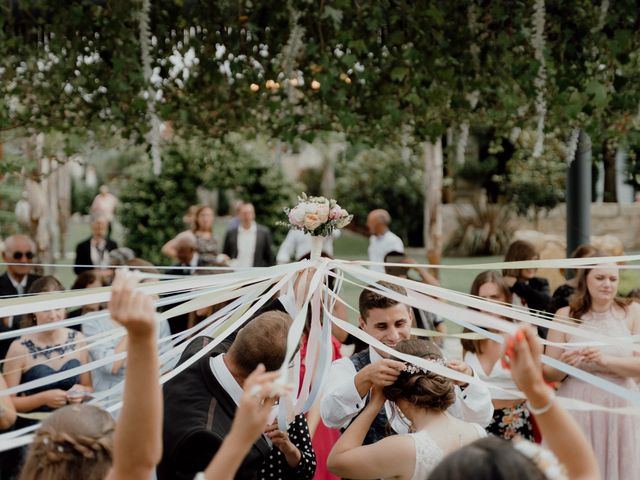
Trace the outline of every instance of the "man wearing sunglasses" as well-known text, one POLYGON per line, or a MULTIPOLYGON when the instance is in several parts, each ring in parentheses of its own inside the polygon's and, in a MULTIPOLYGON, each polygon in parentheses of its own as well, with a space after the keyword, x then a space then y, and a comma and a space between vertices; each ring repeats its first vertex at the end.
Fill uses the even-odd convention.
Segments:
MULTIPOLYGON (((5 241, 5 246, 2 256, 3 262, 6 263, 6 272, 0 276, 0 300, 10 297, 20 296, 26 294, 34 281, 40 277, 30 273, 32 268, 32 261, 34 257, 35 246, 31 239, 24 235, 14 235, 9 237, 5 241)), ((0 318, 0 331, 5 331, 20 328, 19 319, 15 317, 0 318)), ((0 359, 4 359, 9 346, 14 339, 0 340, 0 359)))

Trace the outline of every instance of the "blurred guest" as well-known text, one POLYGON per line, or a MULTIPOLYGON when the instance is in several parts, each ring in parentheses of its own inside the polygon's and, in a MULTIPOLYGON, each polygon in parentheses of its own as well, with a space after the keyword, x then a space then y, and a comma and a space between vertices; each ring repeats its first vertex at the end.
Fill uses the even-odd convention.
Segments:
POLYGON ((196 206, 192 227, 188 230, 180 233, 176 237, 165 244, 162 248, 162 253, 173 258, 177 258, 177 244, 180 239, 186 236, 190 236, 195 237, 197 252, 202 261, 210 263, 224 261, 228 259, 220 256, 220 249, 213 230, 215 217, 213 209, 207 205, 196 206))
POLYGON ((105 216, 108 222, 112 222, 115 217, 115 213, 118 203, 118 199, 113 194, 109 192, 109 188, 105 185, 100 185, 99 192, 94 199, 91 206, 91 214, 97 216, 105 216))
MULTIPOLYGON (((108 390, 119 383, 124 382, 127 364, 127 357, 96 368, 92 372, 93 386, 96 393, 108 390)), ((100 342, 91 342, 89 349, 89 355, 92 361, 99 360, 123 352, 127 352, 129 348, 129 337, 125 336, 100 342)), ((103 318, 99 318, 82 324, 82 331, 88 339, 114 330, 120 325, 108 316, 103 318)), ((166 319, 157 320, 156 334, 158 341, 158 350, 161 355, 172 349, 173 345, 169 338, 171 333, 166 319)), ((132 271, 139 270, 148 273, 160 273, 151 264, 141 259, 134 259, 126 263, 132 271)), ((157 297, 150 296, 152 300, 157 300, 157 297)))
MULTIPOLYGON (((165 273, 169 275, 187 276, 196 274, 198 271, 197 267, 209 266, 206 262, 201 261, 200 257, 197 251, 197 245, 194 236, 184 236, 177 239, 176 246, 177 263, 165 273)), ((182 332, 187 329, 189 320, 189 314, 182 314, 169 319, 169 323, 172 335, 182 332)))
MULTIPOLYGON (((569 299, 574 292, 577 285, 577 277, 575 276, 565 283, 557 287, 553 294, 550 310, 553 313, 560 309, 569 305, 569 299)), ((593 246, 588 244, 584 244, 577 247, 571 255, 571 258, 586 258, 596 256, 598 250, 593 246)))
MULTIPOLYGON (((546 279, 536 276, 537 268, 516 269, 513 268, 503 269, 502 273, 505 281, 510 288, 513 295, 513 305, 517 306, 526 307, 532 310, 547 312, 551 311, 551 298, 549 290, 549 285, 546 279)), ((517 262, 535 260, 539 260, 539 254, 534 245, 527 241, 523 240, 516 240, 510 244, 504 258, 504 262, 517 262)), ((539 334, 542 338, 546 338, 548 328, 538 327, 539 334)))
MULTIPOLYGON (((82 273, 77 277, 71 288, 71 290, 98 288, 102 287, 106 285, 103 276, 95 270, 90 270, 82 273)), ((107 305, 100 303, 92 304, 85 305, 70 312, 67 316, 67 318, 74 318, 92 312, 98 311, 104 309, 107 305)), ((83 326, 79 324, 69 327, 81 332, 83 326)))
MULTIPOLYGON (((518 391, 511 378, 511 374, 500 361, 503 354, 503 348, 502 344, 487 338, 478 340, 462 339, 461 343, 463 348, 463 360, 469 364, 477 375, 489 386, 494 409, 493 418, 487 429, 488 432, 506 440, 511 440, 518 437, 530 440, 534 440, 534 429, 531 414, 525 403, 526 399, 521 395, 517 395, 504 390, 518 391)), ((472 284, 470 291, 470 295, 501 304, 511 303, 511 291, 499 272, 491 271, 486 271, 477 275, 472 284)), ((497 335, 506 336, 503 332, 490 330, 497 335)), ((506 320, 511 320, 504 317, 497 317, 506 320)))
POLYGON ((209 264, 202 260, 197 250, 197 242, 193 236, 184 236, 176 240, 177 241, 175 245, 177 262, 172 266, 174 267, 166 272, 170 275, 190 275, 194 274, 199 266, 206 266, 209 264))
POLYGON ((231 262, 234 266, 241 267, 262 267, 274 265, 275 260, 273 255, 271 233, 268 228, 255 222, 255 210, 253 204, 249 203, 244 203, 240 206, 238 214, 239 222, 238 227, 227 231, 224 242, 223 253, 233 260, 231 262))
MULTIPOLYGON (((88 362, 88 355, 84 347, 84 337, 80 332, 64 327, 60 327, 21 336, 12 343, 7 354, 4 377, 9 387, 48 377, 54 374, 71 370, 88 362)), ((81 402, 92 390, 90 372, 85 372, 31 389, 11 397, 18 413, 49 412, 69 404, 81 402)), ((64 291, 63 287, 55 277, 45 276, 35 281, 28 292, 33 294, 49 292, 64 291)), ((65 316, 65 310, 61 308, 46 311, 36 312, 33 316, 36 325, 44 325, 63 320, 65 316)), ((19 417, 14 428, 18 429, 35 424, 37 420, 19 417)), ((24 449, 17 449, 13 452, 15 456, 15 465, 20 465, 24 449)))
MULTIPOLYGON (((286 236, 277 253, 276 260, 278 264, 288 263, 292 260, 299 259, 310 254, 312 248, 311 235, 307 234, 300 230, 295 229, 291 229, 286 236)), ((333 240, 340 236, 341 230, 335 229, 330 237, 324 237, 323 241, 322 252, 329 256, 333 256, 333 240)))
MULTIPOLYGON (((25 294, 36 280, 40 277, 31 273, 32 267, 32 261, 34 257, 35 246, 31 239, 24 235, 12 235, 5 240, 2 256, 4 262, 7 263, 7 271, 0 276, 0 300, 10 297, 21 296, 25 294)), ((19 329, 21 316, 0 319, 0 332, 19 329)), ((11 343, 13 339, 0 340, 0 359, 4 359, 11 343)))
POLYGON ((76 246, 76 253, 74 271, 77 275, 85 271, 95 268, 108 266, 110 263, 110 252, 118 247, 117 243, 107 238, 108 220, 106 216, 102 215, 92 216, 91 228, 92 236, 76 246))
MULTIPOLYGON (((585 433, 596 453, 602 479, 621 479, 634 478, 640 470, 640 418, 634 415, 619 415, 611 410, 633 407, 633 402, 615 395, 605 388, 597 387, 545 364, 543 368, 546 381, 561 382, 557 395, 565 398, 587 401, 600 407, 604 407, 603 411, 573 411, 572 415, 585 433)), ((618 297, 619 271, 613 263, 578 271, 576 289, 569 306, 556 311, 557 322, 566 322, 568 318, 575 319, 574 329, 583 330, 610 338, 630 338, 640 334, 640 304, 618 297)), ((638 395, 638 384, 633 380, 640 376, 640 357, 630 344, 578 347, 570 346, 585 340, 580 334, 572 334, 549 329, 549 343, 545 349, 546 354, 550 357, 615 384, 638 395)))
MULTIPOLYGON (((386 255, 391 252, 404 252, 404 246, 402 240, 395 234, 388 229, 391 222, 391 216, 385 209, 376 209, 369 213, 367 219, 367 224, 370 234, 368 252, 369 261, 379 263, 383 263, 386 255)), ((369 268, 376 271, 384 273, 384 265, 370 265, 369 268)))
MULTIPOLYGON (((411 307, 414 321, 414 326, 421 329, 438 332, 446 335, 447 329, 444 319, 431 312, 411 307)), ((413 270, 418 274, 422 282, 432 285, 439 286, 439 281, 429 273, 427 269, 422 267, 411 267, 385 266, 385 273, 402 278, 408 278, 409 271, 413 270)), ((385 256, 384 263, 393 263, 416 264, 416 261, 400 252, 391 252, 385 256)), ((443 337, 435 336, 432 340, 442 347, 444 342, 443 337)))

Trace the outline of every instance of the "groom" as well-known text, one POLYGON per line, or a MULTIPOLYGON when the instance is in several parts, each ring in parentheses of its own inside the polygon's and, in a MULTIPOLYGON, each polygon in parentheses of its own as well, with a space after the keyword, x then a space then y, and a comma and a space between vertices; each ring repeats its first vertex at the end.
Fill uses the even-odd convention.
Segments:
MULTIPOLYGON (((346 428, 367 404, 369 392, 373 386, 383 387, 394 383, 404 367, 404 363, 390 359, 387 354, 370 347, 347 358, 336 360, 332 365, 329 375, 330 381, 321 402, 321 415, 324 422, 329 428, 346 428)), ((359 298, 360 326, 362 330, 391 348, 395 348, 398 342, 410 338, 412 320, 410 308, 385 296, 379 291, 364 289, 359 298)), ((477 423, 484 427, 492 421, 493 409, 489 390, 485 385, 456 385, 456 402, 449 409, 449 414, 468 422, 477 423)), ((366 435, 364 444, 371 444, 390 434, 399 433, 408 433, 408 427, 397 415, 393 415, 393 405, 387 401, 366 435), (392 431, 388 433, 389 418, 392 431)), ((450 360, 447 367, 472 376, 474 371, 463 361, 450 360)), ((405 288, 381 281, 378 285, 406 296, 405 288)))

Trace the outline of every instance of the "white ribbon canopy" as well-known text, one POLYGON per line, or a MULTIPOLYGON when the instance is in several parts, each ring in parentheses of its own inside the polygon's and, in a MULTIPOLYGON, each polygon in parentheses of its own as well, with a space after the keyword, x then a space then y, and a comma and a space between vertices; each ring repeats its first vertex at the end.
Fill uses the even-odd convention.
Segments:
MULTIPOLYGON (((245 269, 212 275, 201 275, 179 278, 166 275, 142 275, 155 280, 138 285, 138 289, 157 298, 155 307, 166 307, 157 319, 168 319, 210 306, 227 303, 208 318, 182 333, 160 338, 159 343, 172 345, 160 358, 162 369, 160 381, 165 383, 208 354, 221 342, 248 320, 271 299, 283 290, 295 295, 297 312, 288 334, 286 355, 281 370, 280 382, 294 384, 292 391, 278 406, 279 427, 284 430, 295 414, 308 411, 318 398, 323 382, 332 380, 326 377, 332 358, 331 327, 332 323, 373 347, 402 360, 460 382, 483 383, 478 377, 470 377, 434 362, 397 352, 381 343, 352 324, 336 317, 332 311, 337 301, 357 312, 341 295, 342 286, 347 283, 362 288, 374 288, 392 299, 441 316, 467 329, 473 333, 451 334, 413 329, 412 334, 423 336, 450 336, 456 338, 488 338, 503 343, 504 337, 493 332, 498 331, 513 334, 518 324, 493 316, 497 315, 510 319, 557 330, 581 338, 580 342, 559 344, 546 341, 544 343, 565 348, 592 346, 622 346, 640 353, 639 336, 611 336, 593 330, 570 319, 558 319, 542 312, 533 313, 510 305, 494 303, 474 296, 374 271, 364 267, 372 262, 334 260, 320 257, 315 251, 310 260, 264 268, 245 269), (214 340, 178 366, 172 369, 192 337, 197 335, 212 336, 214 340), (310 308, 311 312, 305 377, 301 380, 298 375, 300 360, 298 350, 310 308), (380 280, 405 288, 406 296, 376 284, 380 280), (328 287, 330 278, 335 282, 332 290, 328 287)), ((0 300, 0 318, 60 308, 71 308, 110 301, 111 287, 93 289, 46 293, 0 300)), ((631 407, 612 409, 569 398, 558 398, 566 408, 577 410, 595 410, 640 416, 640 393, 544 355, 543 362, 596 387, 627 400, 631 407)), ((640 265, 615 265, 615 262, 640 261, 640 255, 627 256, 462 265, 392 265, 463 270, 498 270, 504 268, 585 268, 604 264, 618 268, 639 268, 640 265)), ((126 351, 91 361, 78 367, 2 390, 0 396, 17 394, 95 369, 126 357, 126 351)), ((109 317, 109 312, 104 310, 74 318, 0 334, 1 340, 58 328, 98 321, 109 317)), ((123 381, 106 391, 96 393, 91 401, 113 412, 121 408, 123 381)), ((37 425, 0 435, 0 451, 28 444, 37 425)), ((124 328, 115 328, 110 331, 84 339, 84 350, 103 343, 113 343, 127 334, 124 328)), ((22 415, 29 418, 41 419, 48 414, 37 413, 22 415)))

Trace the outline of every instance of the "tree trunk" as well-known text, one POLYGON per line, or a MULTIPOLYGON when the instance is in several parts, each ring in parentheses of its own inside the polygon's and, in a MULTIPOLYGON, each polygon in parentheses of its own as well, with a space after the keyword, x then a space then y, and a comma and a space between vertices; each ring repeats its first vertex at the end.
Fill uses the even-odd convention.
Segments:
MULTIPOLYGON (((423 235, 427 259, 430 264, 440 264, 442 253, 442 229, 443 225, 442 212, 442 192, 443 170, 443 152, 441 139, 438 139, 435 143, 425 142, 423 152, 425 175, 425 194, 424 217, 424 228, 423 235)), ((439 269, 431 269, 431 273, 439 279, 439 269)))
POLYGON ((603 143, 604 180, 603 202, 617 202, 617 187, 616 154, 616 150, 608 140, 603 143))

